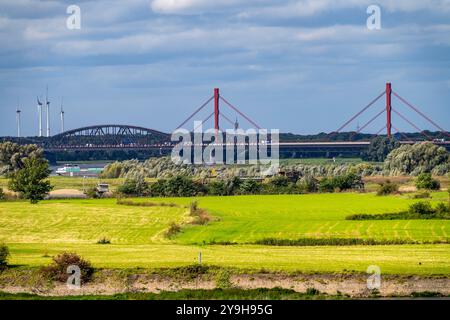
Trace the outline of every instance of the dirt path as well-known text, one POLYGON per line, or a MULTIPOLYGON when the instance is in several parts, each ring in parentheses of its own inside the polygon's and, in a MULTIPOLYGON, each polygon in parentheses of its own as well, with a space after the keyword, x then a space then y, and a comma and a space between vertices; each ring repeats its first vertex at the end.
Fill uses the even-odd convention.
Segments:
MULTIPOLYGON (((59 283, 24 286, 20 285, 6 285, 4 280, 0 286, 0 291, 12 293, 32 293, 51 296, 82 295, 88 294, 95 295, 109 295, 127 292, 144 292, 177 291, 183 289, 216 289, 216 282, 211 275, 202 275, 192 280, 176 280, 167 276, 140 274, 129 275, 125 277, 119 277, 113 272, 104 270, 94 281, 77 289, 70 289, 64 284, 59 283)), ((229 279, 232 286, 244 289, 269 288, 277 287, 294 290, 298 292, 305 292, 309 289, 314 288, 329 295, 344 294, 353 297, 368 297, 374 293, 367 288, 367 275, 297 275, 275 274, 240 274, 238 275, 231 275, 229 279)), ((424 292, 438 292, 444 295, 450 295, 450 277, 419 277, 383 276, 381 280, 381 286, 378 291, 381 296, 409 296, 413 293, 424 292)))

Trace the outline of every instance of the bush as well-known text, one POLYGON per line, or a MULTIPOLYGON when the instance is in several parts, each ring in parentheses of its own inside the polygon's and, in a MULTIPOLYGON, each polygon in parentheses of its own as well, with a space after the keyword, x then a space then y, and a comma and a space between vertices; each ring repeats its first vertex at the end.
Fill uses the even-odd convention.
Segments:
POLYGON ((339 188, 340 191, 343 191, 351 189, 362 189, 364 188, 364 184, 361 176, 354 173, 347 173, 347 174, 334 177, 332 181, 335 188, 339 188))
POLYGON ((427 199, 431 197, 431 194, 428 192, 420 192, 416 194, 412 197, 415 199, 427 199))
POLYGON ((435 210, 434 210, 429 202, 417 202, 410 205, 409 210, 408 212, 411 214, 426 215, 430 215, 435 213, 435 210))
POLYGON ((307 288, 306 293, 306 295, 312 296, 310 295, 319 295, 320 293, 321 292, 317 289, 313 288, 307 288))
POLYGON ((53 258, 53 263, 42 270, 45 275, 51 279, 62 282, 67 282, 67 280, 70 275, 67 271, 69 266, 73 266, 74 265, 79 267, 81 272, 80 280, 82 284, 90 281, 93 275, 94 269, 89 261, 85 260, 75 253, 63 252, 53 258))
POLYGON ((335 188, 334 184, 332 180, 333 179, 327 178, 323 178, 319 183, 319 191, 322 192, 334 192, 335 188))
POLYGON ((170 238, 174 236, 180 232, 181 232, 181 226, 178 224, 174 222, 172 222, 169 226, 169 227, 165 233, 165 236, 168 238, 170 238))
POLYGON ((303 179, 298 180, 296 184, 298 188, 301 193, 310 193, 317 192, 319 187, 319 183, 318 180, 313 177, 309 176, 305 177, 301 178, 303 179))
POLYGON ((399 187, 397 184, 393 183, 389 180, 388 180, 384 183, 380 183, 377 191, 377 195, 380 196, 388 195, 397 193, 399 189, 399 187))
POLYGON ((117 192, 123 194, 128 195, 132 195, 141 196, 146 194, 147 193, 148 185, 143 178, 141 179, 137 179, 131 178, 133 179, 126 179, 124 183, 117 188, 117 192))
POLYGON ((232 286, 231 279, 231 274, 229 270, 222 269, 218 271, 215 278, 216 286, 217 288, 222 289, 230 289, 232 286))
POLYGON ((450 206, 445 204, 445 203, 440 202, 442 203, 438 203, 435 209, 436 214, 442 216, 450 214, 450 206))
POLYGON ((284 188, 288 186, 290 182, 290 180, 288 177, 284 176, 276 176, 276 177, 271 178, 269 183, 276 189, 279 189, 284 188))
POLYGON ((224 181, 213 181, 209 183, 207 187, 208 191, 207 191, 209 195, 218 196, 223 196, 228 195, 227 188, 227 187, 224 181))
POLYGON ((176 176, 164 182, 162 188, 163 196, 172 197, 190 197, 195 196, 204 191, 203 184, 196 182, 189 178, 184 176, 176 176))
POLYGON ((9 250, 7 246, 3 244, 0 244, 0 270, 6 269, 8 260, 9 254, 9 250))
POLYGON ((111 244, 111 240, 105 237, 102 238, 97 241, 97 244, 111 244))
POLYGON ((0 188, 0 201, 6 200, 4 199, 6 198, 2 188, 0 188))
POLYGON ((244 180, 241 184, 239 188, 240 193, 243 194, 257 194, 260 190, 261 184, 254 180, 250 179, 246 180, 244 180))
POLYGON ((432 178, 432 175, 428 173, 422 173, 417 177, 416 184, 417 189, 437 190, 441 189, 440 188, 440 182, 437 180, 432 178))
POLYGON ((195 200, 190 203, 190 215, 192 216, 196 214, 198 209, 198 204, 196 200, 195 200))
POLYGON ((95 199, 99 198, 99 195, 95 186, 90 186, 92 187, 87 188, 85 192, 85 194, 88 198, 95 199))

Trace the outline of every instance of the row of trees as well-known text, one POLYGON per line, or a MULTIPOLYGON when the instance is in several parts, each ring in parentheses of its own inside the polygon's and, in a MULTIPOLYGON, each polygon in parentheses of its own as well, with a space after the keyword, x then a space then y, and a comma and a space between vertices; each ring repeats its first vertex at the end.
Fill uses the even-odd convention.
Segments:
POLYGON ((142 175, 126 179, 123 185, 119 186, 117 192, 124 195, 162 197, 188 197, 208 195, 219 196, 239 195, 262 194, 297 194, 317 192, 328 192, 343 191, 351 189, 360 189, 364 188, 364 184, 360 175, 351 173, 345 175, 327 178, 325 178, 320 181, 312 177, 304 177, 297 180, 293 180, 284 176, 278 176, 266 181, 260 181, 252 179, 243 179, 236 177, 220 180, 197 180, 184 176, 178 176, 167 179, 161 179, 152 183, 147 183, 142 175))

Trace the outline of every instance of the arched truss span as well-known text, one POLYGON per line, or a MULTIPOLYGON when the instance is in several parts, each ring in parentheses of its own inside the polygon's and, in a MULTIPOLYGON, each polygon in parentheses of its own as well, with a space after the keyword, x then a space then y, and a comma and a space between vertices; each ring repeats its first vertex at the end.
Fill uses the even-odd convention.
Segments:
POLYGON ((99 125, 91 126, 70 130, 51 137, 52 145, 67 146, 102 146, 109 147, 132 146, 146 146, 169 142, 170 140, 170 135, 159 131, 138 126, 122 125, 108 124, 110 125, 99 125))

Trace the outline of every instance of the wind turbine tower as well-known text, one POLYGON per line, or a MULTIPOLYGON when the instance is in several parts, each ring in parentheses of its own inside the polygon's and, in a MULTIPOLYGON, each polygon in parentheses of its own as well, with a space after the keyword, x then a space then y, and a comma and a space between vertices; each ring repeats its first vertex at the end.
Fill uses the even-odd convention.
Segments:
POLYGON ((42 112, 43 112, 42 108, 43 104, 39 99, 39 97, 37 97, 38 116, 39 122, 39 129, 38 136, 41 137, 43 136, 42 119, 42 112))
POLYGON ((20 138, 21 136, 21 111, 19 107, 19 103, 17 106, 16 113, 17 129, 17 137, 20 138))
POLYGON ((50 137, 50 101, 48 99, 48 87, 47 85, 46 92, 46 126, 47 124, 46 129, 47 129, 46 134, 47 137, 50 137))
POLYGON ((63 107, 63 98, 61 98, 61 109, 60 113, 61 119, 61 132, 62 134, 65 130, 64 127, 64 115, 65 113, 63 107))

